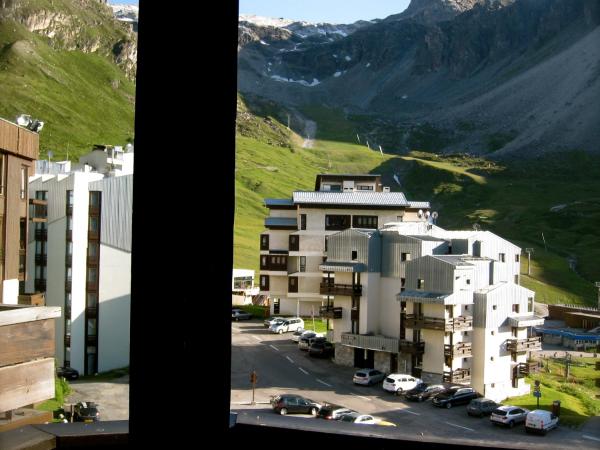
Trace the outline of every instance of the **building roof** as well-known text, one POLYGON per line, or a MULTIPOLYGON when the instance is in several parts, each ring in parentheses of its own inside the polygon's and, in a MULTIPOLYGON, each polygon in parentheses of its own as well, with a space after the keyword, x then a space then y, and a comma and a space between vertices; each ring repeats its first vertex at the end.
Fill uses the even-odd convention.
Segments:
POLYGON ((565 312, 565 315, 573 316, 577 316, 585 318, 600 320, 600 313, 596 312, 596 313, 573 312, 565 312))
POLYGON ((366 191, 352 192, 294 191, 293 196, 294 203, 299 204, 317 204, 330 205, 367 206, 409 207, 410 205, 402 192, 374 192, 366 191))
POLYGON ((590 340, 600 342, 600 334, 596 334, 588 333, 567 329, 551 329, 539 327, 535 327, 534 330, 537 334, 538 333, 561 336, 576 340, 590 340))
POLYGON ((406 235, 406 237, 412 238, 424 241, 429 241, 444 242, 444 239, 426 235, 406 235))
POLYGON ((367 268, 365 264, 357 262, 328 261, 318 266, 319 270, 323 271, 340 272, 366 272, 367 268))
POLYGON ((482 261, 489 260, 489 258, 474 257, 470 255, 427 255, 429 256, 455 266, 472 266, 471 261, 482 261))
POLYGON ((411 208, 421 208, 428 209, 430 208, 430 204, 429 202, 419 201, 408 201, 411 208))
POLYGON ((397 295, 397 300, 402 301, 406 301, 406 300, 418 303, 427 303, 444 304, 445 299, 453 294, 436 293, 425 291, 405 290, 397 295))
POLYGON ((538 316, 532 315, 524 316, 509 317, 508 322, 511 327, 525 327, 543 325, 544 323, 544 318, 538 316))
POLYGON ((271 217, 267 217, 264 223, 266 227, 292 227, 297 228, 297 218, 271 217))
POLYGON ((274 199, 268 198, 266 199, 265 200, 265 206, 269 207, 272 206, 294 206, 294 201, 291 199, 274 199))

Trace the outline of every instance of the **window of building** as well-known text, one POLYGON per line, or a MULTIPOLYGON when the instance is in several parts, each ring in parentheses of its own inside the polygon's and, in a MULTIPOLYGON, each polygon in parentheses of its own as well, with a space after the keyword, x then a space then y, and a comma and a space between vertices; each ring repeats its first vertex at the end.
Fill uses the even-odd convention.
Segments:
POLYGON ((306 270, 306 258, 305 256, 301 256, 300 259, 300 264, 299 271, 301 272, 305 272, 306 270))
POLYGON ((71 215, 67 216, 67 229, 68 231, 72 231, 73 227, 73 220, 71 215))
POLYGON ((491 333, 491 335, 495 335, 495 331, 492 330, 491 333))
POLYGON ((469 311, 469 305, 465 305, 465 311, 469 311))
POLYGON ((490 357, 490 361, 494 361, 494 357, 492 357, 494 356, 490 357))
POLYGON ((99 224, 99 222, 98 217, 94 216, 90 216, 89 221, 89 231, 94 232, 98 232, 99 224))
POLYGON ((495 388, 495 383, 491 383, 491 388, 495 388))
POLYGON ((505 262, 505 255, 504 253, 500 253, 499 256, 499 261, 501 262, 505 262))
POLYGON ((96 336, 97 334, 97 319, 93 318, 89 318, 87 321, 87 332, 88 336, 96 336))
POLYGON ((518 328, 516 327, 511 327, 511 332, 512 336, 516 338, 517 336, 518 338, 518 328))
POLYGON ((67 318, 65 321, 65 334, 70 335, 71 331, 71 320, 67 318))
POLYGON ((72 255, 73 249, 73 245, 72 241, 68 241, 67 244, 67 255, 72 255))
POLYGON ((307 221, 306 214, 301 214, 300 217, 301 226, 301 230, 306 230, 307 228, 307 221))
POLYGON ((98 294, 96 293, 87 293, 86 298, 86 307, 89 308, 97 308, 98 304, 98 294))
POLYGON ((324 241, 324 247, 326 253, 328 249, 328 236, 325 236, 324 241))
POLYGON ((515 313, 519 313, 519 304, 513 304, 512 307, 512 312, 515 313))
POLYGON ((529 297, 528 300, 528 312, 533 312, 533 301, 534 301, 533 297, 529 297))
POLYGON ((325 215, 325 230, 342 230, 350 228, 350 222, 351 215, 325 215))
POLYGON ((520 262, 520 256, 519 254, 515 254, 515 262, 520 262))
POLYGON ((464 331, 463 334, 463 336, 468 336, 468 332, 466 331, 464 331))
POLYGON ((493 307, 493 310, 497 310, 497 305, 493 305, 492 309, 493 307))
POLYGON ((20 193, 20 197, 23 201, 26 198, 28 182, 28 174, 27 176, 28 168, 25 166, 21 166, 21 174, 20 193))
POLYGON ((378 216, 366 216, 356 215, 352 217, 352 218, 354 228, 377 229, 378 225, 378 216))
POLYGON ((67 267, 67 271, 66 275, 67 281, 72 281, 72 267, 67 267))
POLYGON ((262 250, 268 250, 269 248, 269 235, 267 234, 263 234, 265 235, 261 235, 260 248, 262 250))
POLYGON ((354 260, 352 261, 357 260, 357 252, 356 250, 352 250, 351 253, 351 259, 354 260))
POLYGON ((89 194, 89 198, 90 206, 93 207, 99 207, 100 201, 100 192, 98 191, 90 191, 89 194))
POLYGON ((368 190, 372 191, 373 190, 373 186, 371 185, 357 185, 357 190, 368 190))
POLYGON ((93 283, 97 282, 97 268, 93 267, 88 267, 87 279, 88 283, 93 283))
POLYGON ((38 200, 47 200, 47 191, 36 191, 35 194, 35 198, 38 200))
POLYGON ((94 258, 97 256, 98 252, 98 243, 96 242, 89 242, 88 245, 88 257, 93 258, 94 258))
POLYGON ((418 279, 417 282, 417 289, 424 289, 424 279, 418 279))
POLYGON ((73 191, 71 190, 67 190, 66 193, 66 206, 68 207, 72 207, 73 205, 73 191))
POLYGON ((410 261, 411 259, 411 254, 409 253, 401 253, 401 261, 410 261))

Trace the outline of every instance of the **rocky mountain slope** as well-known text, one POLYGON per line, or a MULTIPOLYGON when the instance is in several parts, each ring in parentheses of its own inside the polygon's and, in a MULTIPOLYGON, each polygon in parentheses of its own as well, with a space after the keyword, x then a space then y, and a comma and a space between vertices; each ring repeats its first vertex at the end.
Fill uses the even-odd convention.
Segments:
MULTIPOLYGON (((319 104, 343 110, 347 115, 362 118, 355 126, 364 132, 371 132, 374 143, 383 144, 388 151, 406 152, 416 136, 425 136, 417 149, 437 152, 464 151, 498 157, 509 156, 527 157, 549 152, 578 149, 590 152, 600 152, 600 110, 597 106, 600 95, 600 45, 600 3, 595 0, 413 0, 406 11, 373 23, 369 22, 345 36, 325 34, 316 42, 301 38, 286 28, 251 25, 257 38, 244 40, 241 30, 238 64, 238 89, 244 95, 266 97, 285 107, 300 107, 319 104), (374 131, 372 123, 383 120, 395 133, 383 135, 374 131)), ((240 22, 240 30, 249 25, 240 22)))

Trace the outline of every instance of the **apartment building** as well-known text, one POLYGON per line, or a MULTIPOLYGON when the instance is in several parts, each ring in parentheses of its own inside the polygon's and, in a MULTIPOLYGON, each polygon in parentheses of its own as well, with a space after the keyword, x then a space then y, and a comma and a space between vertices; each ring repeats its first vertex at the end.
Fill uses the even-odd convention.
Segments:
POLYGON ((96 150, 81 158, 88 163, 73 167, 67 162, 39 164, 37 173, 29 180, 29 193, 32 198, 39 199, 47 204, 45 222, 36 223, 29 232, 27 268, 34 276, 27 281, 26 288, 45 292, 47 306, 62 306, 65 312, 63 321, 56 325, 56 356, 60 365, 72 367, 85 374, 91 374, 129 365, 129 332, 131 265, 131 238, 133 174, 118 176, 105 165, 106 161, 96 150), (95 168, 89 161, 100 161, 95 168))
POLYGON ((27 253, 27 233, 31 226, 29 222, 29 196, 27 188, 28 176, 33 172, 34 162, 39 156, 39 136, 36 132, 0 118, 0 303, 9 304, 18 304, 19 292, 23 293, 22 285, 27 277, 26 261, 27 253))
MULTIPOLYGON (((334 295, 318 266, 324 262, 327 254, 328 237, 342 230, 356 228, 376 230, 388 222, 424 222, 429 214, 429 202, 408 201, 401 192, 392 192, 382 184, 380 175, 321 174, 316 176, 315 191, 295 191, 290 199, 265 199, 265 205, 269 210, 269 215, 265 220, 265 230, 260 237, 260 293, 271 298, 271 314, 318 315, 321 308, 328 308, 328 294, 334 295)), ((349 283, 346 289, 353 289, 349 283)))
POLYGON ((407 372, 433 383, 445 382, 471 385, 487 397, 497 400, 530 392, 523 376, 536 368, 527 362, 527 353, 541 348, 540 338, 528 337, 531 327, 543 323, 543 319, 533 315, 534 293, 518 285, 520 248, 487 231, 447 231, 435 225, 426 223, 391 223, 377 231, 349 229, 330 236, 326 262, 320 265, 325 277, 333 279, 332 289, 353 280, 353 290, 360 292, 360 298, 353 298, 338 290, 331 307, 338 310, 337 317, 332 317, 332 339, 336 344, 335 360, 339 364, 358 367, 373 367, 386 372, 407 372))
POLYGON ((259 294, 259 287, 254 285, 255 281, 255 271, 247 269, 235 269, 234 267, 232 277, 232 305, 243 305, 252 304, 253 297, 259 294))

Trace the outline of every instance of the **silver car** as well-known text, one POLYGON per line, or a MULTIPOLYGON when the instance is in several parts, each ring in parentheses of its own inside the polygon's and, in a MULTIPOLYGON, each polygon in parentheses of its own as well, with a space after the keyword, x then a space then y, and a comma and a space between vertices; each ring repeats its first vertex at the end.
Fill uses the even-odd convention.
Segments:
POLYGON ((273 317, 266 319, 263 324, 265 328, 270 328, 273 324, 280 323, 281 323, 286 320, 285 319, 281 317, 273 317))
POLYGON ((528 409, 515 406, 501 406, 491 412, 490 418, 491 422, 497 425, 505 425, 511 428, 516 424, 521 423, 526 421, 527 415, 530 411, 528 409))
POLYGON ((366 385, 371 385, 382 381, 386 377, 385 373, 375 369, 361 369, 356 371, 353 377, 353 381, 355 384, 366 385))

